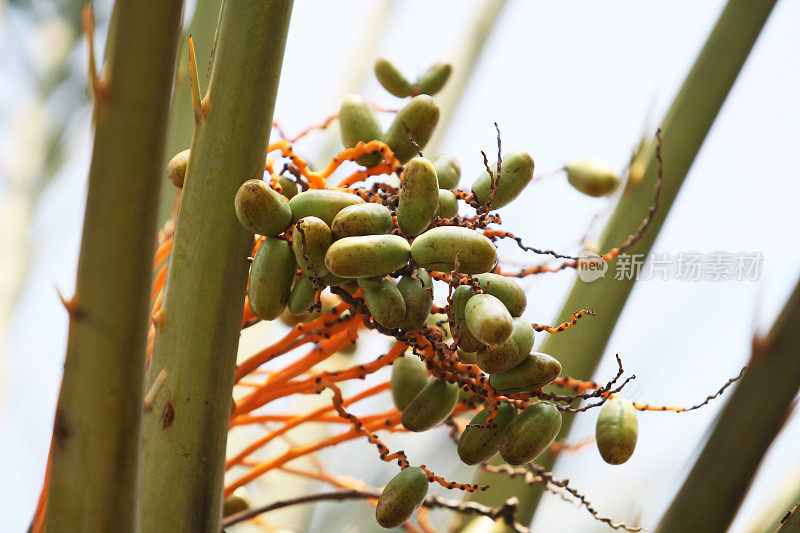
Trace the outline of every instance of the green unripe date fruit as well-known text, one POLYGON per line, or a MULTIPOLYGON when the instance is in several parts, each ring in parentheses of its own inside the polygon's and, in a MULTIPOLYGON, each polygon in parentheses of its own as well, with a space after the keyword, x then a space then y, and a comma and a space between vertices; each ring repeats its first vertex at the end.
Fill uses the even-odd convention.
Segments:
MULTIPOLYGON (((382 139, 383 134, 380 124, 373 108, 359 95, 350 95, 343 101, 339 114, 339 123, 342 142, 345 148, 354 148, 358 142, 368 142, 382 139)), ((358 163, 368 167, 377 165, 383 157, 380 153, 365 154, 357 159, 358 163)))
POLYGON ((458 185, 461 175, 461 171, 460 164, 454 156, 449 154, 440 154, 433 158, 432 162, 436 171, 440 189, 455 189, 458 185))
POLYGON ((604 461, 609 464, 616 465, 625 463, 632 455, 636 446, 638 431, 638 424, 636 410, 632 402, 620 397, 615 397, 605 403, 598 418, 596 426, 596 441, 598 449, 604 461))
MULTIPOLYGON (((497 171, 497 162, 490 168, 495 178, 496 191, 489 209, 498 209, 507 205, 518 196, 532 179, 534 168, 534 161, 528 153, 522 152, 515 152, 502 157, 501 174, 498 180, 497 171)), ((485 170, 473 184, 472 190, 479 205, 485 205, 491 193, 491 175, 485 170)))
POLYGON ((303 274, 296 281, 291 291, 288 302, 288 311, 294 315, 301 315, 306 312, 315 303, 316 290, 313 285, 310 276, 303 274))
POLYGON ((411 253, 414 260, 418 265, 432 271, 449 272, 455 268, 455 263, 457 256, 459 261, 459 273, 476 274, 487 272, 493 268, 497 258, 495 247, 489 239, 476 231, 471 229, 457 226, 440 226, 431 229, 415 238, 411 247, 411 253))
POLYGON ((474 352, 467 352, 458 347, 457 352, 457 356, 459 360, 463 363, 468 364, 476 364, 477 358, 477 354, 474 352))
POLYGON ((497 345, 489 345, 478 350, 476 357, 476 364, 485 372, 491 374, 499 373, 514 367, 527 358, 534 344, 534 330, 530 323, 521 318, 513 318, 513 335, 506 341, 497 345))
POLYGON ((330 246, 325 257, 325 266, 331 273, 344 278, 355 278, 383 276, 401 268, 407 264, 410 254, 410 246, 404 238, 396 235, 372 235, 362 236, 346 237, 336 241, 330 246))
POLYGON ((452 72, 452 66, 447 63, 437 63, 428 68, 419 78, 417 82, 417 92, 421 94, 431 95, 432 96, 439 92, 444 87, 452 72))
POLYGON ((441 424, 453 411, 458 401, 459 389, 456 384, 438 378, 429 382, 425 387, 406 407, 402 413, 401 422, 405 429, 414 432, 422 432, 441 424))
POLYGON ((439 189, 435 170, 432 164, 426 159, 422 157, 416 157, 407 163, 402 174, 400 196, 397 211, 397 221, 400 228, 405 234, 415 236, 421 233, 428 227, 435 217, 438 209, 439 197, 438 193, 439 189))
POLYGON ((272 237, 267 237, 259 248, 252 262, 247 293, 250 307, 254 314, 263 320, 272 320, 278 317, 286 307, 289 297, 296 270, 296 262, 291 246, 288 242, 272 237))
POLYGON ((472 334, 466 324, 465 311, 465 307, 468 300, 473 297, 476 293, 470 286, 464 285, 459 285, 453 293, 451 299, 452 313, 455 324, 458 328, 459 334, 458 347, 467 352, 475 352, 485 346, 485 344, 476 339, 472 334))
POLYGON ((232 494, 224 499, 223 504, 223 517, 227 517, 232 515, 249 509, 249 505, 246 499, 235 494, 232 494))
POLYGON ((457 197, 452 191, 445 189, 440 189, 438 193, 438 206, 436 216, 449 219, 458 215, 458 209, 459 209, 457 197))
POLYGON ((532 353, 516 366, 505 371, 490 375, 490 385, 500 394, 516 394, 533 391, 552 382, 561 373, 561 364, 554 357, 541 353, 532 353))
POLYGON ((468 329, 476 339, 486 344, 493 345, 501 344, 509 339, 514 328, 513 319, 507 309, 499 299, 489 294, 482 293, 474 296, 468 300, 465 306, 465 317, 468 329))
POLYGON ((289 227, 291 220, 291 210, 285 197, 274 190, 261 179, 253 179, 244 182, 237 191, 234 202, 235 210, 238 220, 245 228, 253 233, 266 236, 275 236, 281 234, 289 227))
POLYGON ((313 216, 308 216, 297 221, 292 233, 292 245, 296 260, 304 274, 317 278, 321 278, 329 273, 324 264, 326 253, 333 240, 329 226, 322 220, 313 216))
POLYGON ((410 354, 396 359, 392 364, 391 388, 392 398, 395 405, 399 411, 403 411, 414 398, 424 389, 428 382, 429 376, 428 372, 424 363, 414 355, 410 354))
POLYGON ((364 296, 367 306, 375 321, 382 326, 392 329, 398 327, 402 321, 405 315, 406 309, 403 297, 397 287, 391 279, 387 278, 383 278, 380 282, 380 286, 376 289, 364 289, 364 296))
POLYGON ((186 150, 182 151, 177 154, 168 162, 167 169, 167 175, 171 182, 178 188, 182 188, 184 185, 190 152, 187 148, 186 150))
POLYGON ((385 528, 393 528, 398 527, 407 522, 423 503, 429 487, 428 475, 420 467, 406 467, 391 480, 383 489, 376 505, 376 519, 379 525, 385 528))
POLYGON ((561 427, 562 419, 561 415, 557 408, 550 403, 540 401, 530 406, 518 414, 503 434, 500 442, 499 449, 502 458, 509 464, 517 466, 529 463, 535 459, 552 443, 561 427))
POLYGON ((342 209, 334 218, 331 227, 335 241, 344 237, 355 236, 390 234, 393 228, 392 215, 388 208, 378 203, 364 203, 349 206, 342 209))
POLYGON ((492 273, 484 273, 473 276, 479 281, 481 289, 486 293, 494 296, 501 300, 513 317, 517 317, 521 316, 525 309, 527 304, 527 298, 523 289, 512 279, 508 277, 492 273))
POLYGON ((279 183, 281 187, 281 195, 288 199, 290 199, 297 195, 299 191, 297 183, 293 180, 285 176, 279 176, 279 183))
POLYGON ((587 195, 594 197, 604 196, 612 193, 620 186, 620 178, 608 162, 598 158, 585 158, 572 161, 565 166, 569 183, 577 190, 587 195))
POLYGON ((424 148, 431 137, 439 118, 439 108, 433 99, 425 94, 413 97, 406 106, 397 113, 394 120, 384 136, 384 141, 389 147, 400 162, 404 164, 414 156, 418 154, 418 148, 412 143, 412 139, 418 145, 420 150, 424 148))
POLYGON ((292 213, 292 223, 296 222, 300 219, 309 216, 314 216, 321 219, 330 227, 334 218, 338 212, 347 206, 364 203, 364 200, 356 195, 339 190, 317 189, 312 189, 295 195, 289 202, 292 213))
POLYGON ((405 315, 399 327, 407 332, 417 331, 425 325, 433 304, 433 293, 432 280, 429 274, 423 269, 416 269, 414 275, 406 275, 399 280, 397 287, 401 294, 405 303, 405 315))
POLYGON ((375 63, 374 68, 374 72, 379 83, 392 95, 399 98, 405 98, 411 96, 414 90, 412 83, 405 78, 396 68, 391 62, 383 58, 378 58, 375 63))
POLYGON ((517 414, 517 409, 513 404, 502 401, 498 407, 498 412, 493 422, 498 427, 492 428, 479 428, 470 426, 485 425, 490 413, 487 409, 483 409, 475 415, 460 437, 458 444, 458 455, 465 464, 472 465, 488 460, 497 453, 501 438, 506 429, 514 419, 517 414))
POLYGON ((383 277, 363 277, 356 280, 357 285, 361 288, 365 290, 375 290, 379 289, 382 285, 383 277))

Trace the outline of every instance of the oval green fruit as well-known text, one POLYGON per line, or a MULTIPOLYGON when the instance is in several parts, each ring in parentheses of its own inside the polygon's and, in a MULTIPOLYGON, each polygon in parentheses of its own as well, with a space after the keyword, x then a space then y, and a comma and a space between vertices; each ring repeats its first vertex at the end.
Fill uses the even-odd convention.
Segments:
POLYGON ((414 398, 424 389, 428 382, 429 375, 425 365, 416 355, 408 354, 395 360, 392 364, 391 389, 393 402, 399 411, 403 411, 414 398))
POLYGON ((465 285, 459 285, 453 293, 451 299, 451 308, 455 325, 458 329, 458 347, 467 352, 475 352, 485 346, 485 344, 476 339, 472 334, 466 324, 465 311, 465 307, 468 300, 476 294, 472 287, 465 285))
POLYGON ((352 205, 344 208, 334 217, 331 228, 335 240, 351 236, 390 234, 393 228, 392 214, 390 210, 380 203, 367 203, 352 205))
POLYGON ((533 391, 552 382, 561 373, 561 364, 554 357, 541 353, 532 353, 516 366, 502 372, 490 375, 490 385, 500 394, 516 394, 533 391))
POLYGON ((633 453, 637 442, 638 428, 637 414, 633 403, 623 397, 615 397, 605 403, 598 418, 596 426, 596 441, 598 449, 604 461, 609 464, 616 465, 625 463, 633 453))
POLYGON ((513 318, 513 335, 506 341, 497 345, 489 345, 478 350, 476 356, 476 364, 485 372, 491 374, 499 373, 514 367, 527 358, 534 344, 534 330, 530 323, 521 318, 513 318))
POLYGON ((397 209, 397 221, 400 228, 407 235, 415 236, 423 232, 435 218, 439 203, 439 189, 435 170, 432 164, 426 159, 422 157, 416 157, 407 163, 402 174, 400 196, 397 209))
POLYGON ((173 157, 167 164, 167 175, 170 180, 176 187, 181 188, 184 186, 190 152, 189 148, 180 152, 173 157))
POLYGON ((501 402, 498 408, 498 412, 493 422, 497 426, 493 428, 480 428, 471 426, 484 425, 491 413, 485 408, 475 415, 460 437, 457 450, 460 458, 465 464, 472 465, 488 460, 497 453, 501 438, 506 429, 514 419, 517 414, 516 406, 508 402, 501 402))
POLYGON ((356 282, 359 287, 365 290, 375 290, 379 289, 382 285, 383 277, 363 277, 358 279, 357 277, 356 282))
MULTIPOLYGON (((534 161, 528 153, 522 152, 515 152, 502 157, 501 174, 498 181, 497 172, 497 162, 490 168, 495 178, 496 191, 490 206, 492 210, 501 208, 513 201, 524 189, 533 177, 534 161)), ((472 190, 479 205, 485 205, 491 193, 491 175, 485 170, 473 184, 472 190)))
POLYGON ((476 364, 477 360, 477 356, 476 352, 467 352, 460 348, 457 348, 457 356, 459 360, 463 363, 468 364, 476 364))
POLYGON ((364 289, 364 296, 367 306, 375 321, 382 326, 388 328, 393 329, 398 327, 404 318, 406 309, 402 294, 394 283, 390 278, 382 278, 379 287, 375 289, 364 289))
POLYGON ((399 280, 397 287, 401 294, 405 303, 405 315, 399 327, 407 332, 417 331, 425 325, 433 304, 433 291, 432 280, 429 274, 423 269, 416 269, 413 274, 404 276, 399 280))
MULTIPOLYGON (((374 110, 360 95, 349 95, 343 102, 339 112, 339 123, 342 142, 345 148, 354 148, 358 142, 369 142, 375 140, 381 140, 383 135, 382 129, 374 110)), ((359 164, 369 167, 377 165, 382 159, 382 155, 376 152, 362 156, 356 160, 359 164)))
POLYGON ((292 198, 298 194, 299 190, 297 182, 283 175, 279 177, 279 184, 281 188, 281 195, 285 197, 287 200, 292 198))
POLYGON ((286 307, 289 297, 296 270, 296 262, 291 246, 288 242, 272 237, 267 237, 257 251, 251 266, 247 293, 250 307, 255 315, 263 320, 272 320, 278 317, 286 307))
POLYGON ((507 428, 500 441, 499 450, 502 458, 509 464, 517 466, 529 463, 535 459, 552 443, 561 427, 562 419, 560 412, 553 404, 539 401, 520 412, 507 428))
POLYGON ((411 99, 407 105, 398 112, 384 137, 384 141, 389 147, 400 162, 404 164, 417 154, 419 150, 423 149, 431 137, 439 118, 439 108, 433 99, 426 95, 419 95, 411 99))
POLYGON ((465 317, 468 329, 476 339, 486 344, 493 345, 501 344, 510 338, 514 328, 513 318, 500 300, 496 297, 486 293, 482 293, 474 296, 468 300, 465 306, 465 317))
POLYGON ((306 274, 302 274, 295 282, 294 286, 291 291, 288 302, 288 311, 294 315, 301 315, 307 312, 309 308, 313 305, 315 301, 316 291, 310 277, 306 274))
POLYGON ((391 62, 383 58, 378 58, 375 63, 374 68, 374 72, 379 83, 392 95, 399 98, 405 98, 412 95, 414 90, 413 86, 397 69, 391 62))
POLYGON ((339 190, 321 189, 311 189, 298 194, 288 202, 292 212, 292 223, 296 222, 300 219, 309 216, 314 216, 321 219, 330 227, 334 218, 338 212, 347 206, 364 203, 364 200, 357 195, 339 190))
POLYGON ((255 234, 267 236, 275 236, 284 232, 290 226, 292 213, 286 198, 274 190, 261 179, 253 179, 243 182, 235 196, 234 206, 238 220, 246 229, 255 234))
POLYGON ((458 185, 461 175, 461 169, 459 161, 452 154, 439 154, 433 158, 432 162, 436 171, 440 189, 455 189, 458 185))
POLYGON ((328 274, 324 261, 326 253, 333 240, 329 226, 322 220, 313 216, 308 216, 297 221, 292 233, 292 246, 296 260, 303 273, 316 278, 321 278, 328 274))
POLYGON ((249 509, 249 505, 246 499, 235 494, 232 494, 223 500, 223 517, 227 517, 232 515, 249 509))
POLYGON ((371 235, 347 237, 335 241, 329 248, 325 258, 325 266, 331 273, 344 278, 354 278, 383 276, 399 269, 407 264, 410 254, 410 246, 404 238, 396 235, 371 235))
POLYGON ((585 158, 569 162, 565 167, 569 183, 577 190, 587 195, 594 197, 604 196, 612 193, 620 186, 620 178, 608 162, 598 158, 585 158))
POLYGON ((416 85, 418 93, 432 96, 439 92, 444 87, 452 72, 452 66, 447 63, 436 63, 427 69, 419 78, 416 85))
POLYGON ((407 522, 423 503, 429 487, 428 475, 421 468, 408 466, 402 470, 383 489, 376 505, 376 520, 381 527, 388 528, 398 527, 407 522))
POLYGON ((496 250, 493 244, 488 238, 474 230, 458 226, 439 226, 425 232, 415 238, 411 246, 411 253, 414 260, 418 265, 431 271, 449 272, 454 270, 457 256, 459 261, 459 273, 476 274, 490 271, 495 265, 497 258, 496 250))
POLYGON ((458 215, 459 206, 457 198, 452 191, 445 189, 440 189, 438 195, 438 206, 436 216, 449 219, 458 215))
POLYGON ((517 317, 521 316, 527 305, 527 298, 523 289, 511 278, 497 274, 491 273, 483 273, 474 276, 478 281, 482 290, 486 293, 494 296, 500 299, 513 317, 517 317))
POLYGON ((422 432, 441 424, 453 411, 458 401, 459 389, 457 385, 446 381, 440 378, 436 378, 429 382, 423 389, 406 407, 402 413, 401 422, 405 429, 414 432, 422 432))

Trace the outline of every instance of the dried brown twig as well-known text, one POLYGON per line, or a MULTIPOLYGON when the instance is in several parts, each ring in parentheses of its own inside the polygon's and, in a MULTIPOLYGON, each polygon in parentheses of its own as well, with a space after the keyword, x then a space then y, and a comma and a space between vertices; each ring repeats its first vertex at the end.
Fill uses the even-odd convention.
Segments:
MULTIPOLYGON (((380 491, 376 489, 364 490, 344 490, 316 493, 278 501, 234 514, 224 519, 222 523, 223 528, 248 520, 264 513, 294 505, 324 501, 339 501, 351 499, 377 499, 380 495, 380 491)), ((515 498, 510 498, 498 507, 490 507, 472 502, 463 502, 445 499, 435 495, 426 498, 421 506, 428 509, 446 509, 461 513, 488 517, 494 520, 501 519, 517 533, 528 533, 529 529, 517 523, 515 517, 519 501, 515 498)))

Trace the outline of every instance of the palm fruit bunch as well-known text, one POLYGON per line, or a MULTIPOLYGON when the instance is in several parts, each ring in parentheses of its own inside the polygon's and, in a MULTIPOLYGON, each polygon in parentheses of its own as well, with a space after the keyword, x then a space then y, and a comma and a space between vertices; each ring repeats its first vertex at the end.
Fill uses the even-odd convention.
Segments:
MULTIPOLYGON (((345 99, 338 114, 342 143, 347 150, 380 140, 381 148, 358 156, 354 161, 370 170, 384 164, 399 176, 400 188, 383 183, 369 188, 349 185, 307 187, 283 175, 246 181, 236 193, 234 209, 243 227, 259 236, 251 264, 247 294, 250 311, 261 320, 275 320, 286 310, 301 318, 320 308, 320 294, 326 290, 354 306, 369 327, 406 343, 411 349, 392 364, 391 392, 405 430, 420 433, 445 423, 461 402, 477 412, 460 436, 457 451, 462 462, 472 465, 486 461, 498 453, 510 465, 522 465, 534 460, 551 445, 561 426, 561 412, 553 402, 537 401, 534 394, 559 376, 562 365, 551 355, 533 352, 535 328, 522 317, 527 304, 525 292, 515 280, 498 273, 496 244, 483 232, 495 219, 488 214, 513 202, 533 179, 534 159, 526 152, 505 153, 494 165, 487 165, 468 190, 458 188, 462 167, 453 155, 442 154, 429 158, 421 155, 439 119, 439 108, 431 95, 441 89, 450 73, 449 65, 434 65, 412 84, 387 61, 379 59, 374 68, 379 81, 392 95, 409 99, 384 132, 372 106, 356 94, 345 99), (447 283, 451 295, 434 315, 433 282, 447 283), (436 351, 431 357, 416 349, 416 334, 426 338, 436 351), (461 217, 459 201, 477 210, 476 216, 461 217)), ((432 476, 422 468, 411 466, 403 459, 400 473, 386 485, 377 504, 376 517, 382 527, 396 527, 407 521, 423 502, 432 476)), ((635 411, 623 400, 609 402, 598 421, 597 444, 604 459, 616 465, 627 460, 635 445, 635 411)), ((618 182, 603 164, 593 160, 567 165, 568 179, 580 191, 594 196, 612 193, 618 182)))

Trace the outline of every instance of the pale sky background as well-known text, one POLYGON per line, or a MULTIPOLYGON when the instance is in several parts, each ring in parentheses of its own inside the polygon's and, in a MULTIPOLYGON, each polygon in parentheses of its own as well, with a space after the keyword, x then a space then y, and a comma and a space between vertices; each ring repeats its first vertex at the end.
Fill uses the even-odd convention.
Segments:
MULTIPOLYGON (((767 329, 800 275, 800 250, 794 228, 800 184, 796 159, 800 113, 800 73, 793 59, 800 48, 800 2, 780 0, 702 149, 654 247, 656 253, 760 252, 763 257, 758 281, 644 281, 635 286, 596 377, 605 380, 615 372, 614 353, 621 354, 626 369, 638 376, 626 392, 632 400, 683 405, 696 404, 734 375, 747 360, 752 334, 767 329)), ((502 11, 439 149, 459 157, 466 187, 482 169, 480 151, 496 152, 494 120, 502 127, 504 151, 527 150, 535 157, 537 173, 557 168, 573 157, 600 156, 623 168, 645 125, 654 126, 662 116, 725 3, 719 0, 565 2, 510 0, 502 11)), ((66 343, 67 319, 53 286, 70 295, 74 281, 91 144, 90 109, 85 105, 76 107, 70 124, 69 157, 37 203, 26 239, 33 248, 33 263, 0 349, 0 531, 22 531, 27 526, 41 486, 66 343)), ((275 116, 290 135, 336 111, 347 92, 354 91, 394 108, 400 102, 381 89, 370 74, 362 87, 353 87, 352 75, 383 2, 296 0, 275 116)), ((605 516, 654 527, 687 473, 723 400, 686 415, 640 413, 638 449, 629 462, 617 468, 604 464, 593 447, 558 462, 556 474, 570 479, 605 516)), ((446 2, 415 0, 391 2, 386 28, 368 60, 383 54, 412 76, 434 62, 454 58, 478 1, 446 2)), ((30 67, 55 52, 43 19, 34 24, 15 8, 5 6, 0 55, 0 151, 6 161, 0 171, 29 154, 37 122, 23 119, 30 102, 30 67)), ((574 252, 593 216, 608 207, 606 201, 584 197, 569 187, 562 175, 534 185, 502 213, 505 226, 536 246, 574 252)), ((794 416, 781 433, 766 458, 732 530, 743 532, 785 485, 800 487, 800 421, 794 416)), ((386 442, 451 478, 466 482, 471 470, 461 466, 443 428, 423 436, 393 435, 386 442)), ((358 441, 320 455, 337 474, 357 476, 374 485, 384 484, 395 472, 369 445, 358 441)), ((543 324, 551 320, 576 275, 568 271, 528 281, 529 305, 524 317, 543 324)), ((606 530, 583 510, 548 496, 538 511, 533 529, 551 532, 606 530)), ((314 531, 333 530, 358 523, 368 532, 372 508, 362 503, 343 506, 324 505, 310 518, 310 507, 298 508, 314 531)), ((597 409, 577 418, 569 440, 592 436, 597 409)), ((314 159, 327 144, 325 134, 316 133, 300 148, 314 159)), ((110 1, 98 1, 98 47, 102 44, 110 1)), ((377 340, 358 349, 358 360, 372 360, 384 347, 377 340)), ((0 175, 0 207, 10 197, 10 181, 0 175)), ((72 53, 76 66, 85 68, 84 41, 72 53)), ((523 258, 514 248, 503 246, 504 257, 523 258)), ((390 400, 385 395, 371 405, 385 408, 390 400)), ((250 336, 248 346, 258 346, 261 339, 250 336)))

